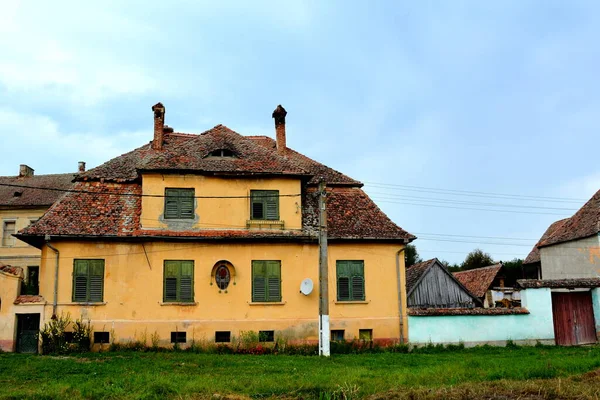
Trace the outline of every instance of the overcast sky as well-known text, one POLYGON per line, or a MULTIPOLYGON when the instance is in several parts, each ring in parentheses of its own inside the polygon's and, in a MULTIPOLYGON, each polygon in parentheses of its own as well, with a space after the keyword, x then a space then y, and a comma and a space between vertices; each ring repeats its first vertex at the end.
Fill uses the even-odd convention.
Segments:
POLYGON ((152 140, 152 105, 160 100, 166 107, 166 123, 177 131, 198 133, 221 123, 245 135, 274 135, 272 112, 278 103, 286 107, 288 146, 364 182, 366 190, 397 224, 420 237, 415 243, 421 255, 459 262, 477 246, 501 261, 524 256, 551 222, 573 214, 600 186, 598 125, 600 121, 600 2, 594 1, 286 1, 101 1, 3 1, 0 18, 0 132, 2 152, 0 175, 17 175, 19 163, 31 165, 37 174, 75 171, 81 159, 90 168, 152 140))

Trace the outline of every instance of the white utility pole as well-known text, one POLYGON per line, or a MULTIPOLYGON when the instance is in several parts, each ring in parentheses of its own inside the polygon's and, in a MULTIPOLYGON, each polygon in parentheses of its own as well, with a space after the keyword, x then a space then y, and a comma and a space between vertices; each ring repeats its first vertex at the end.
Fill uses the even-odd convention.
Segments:
POLYGON ((323 179, 319 184, 319 233, 319 356, 330 357, 330 331, 329 308, 328 283, 328 257, 327 234, 326 190, 326 186, 323 179))

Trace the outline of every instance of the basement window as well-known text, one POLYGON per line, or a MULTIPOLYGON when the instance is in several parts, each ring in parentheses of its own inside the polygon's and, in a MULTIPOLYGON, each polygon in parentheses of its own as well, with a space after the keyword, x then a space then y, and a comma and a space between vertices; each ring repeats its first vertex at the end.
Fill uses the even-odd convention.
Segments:
POLYGON ((177 332, 171 332, 171 343, 186 343, 186 332, 181 332, 175 331, 177 332))
POLYGON ((110 337, 109 332, 103 331, 97 331, 99 332, 94 332, 94 343, 99 344, 108 344, 109 342, 110 337))
POLYGON ((373 330, 371 329, 360 329, 359 332, 359 340, 368 341, 372 341, 373 335, 373 330))
POLYGON ((218 149, 209 153, 208 157, 235 157, 235 155, 231 150, 227 149, 218 149))
POLYGON ((229 331, 216 331, 215 334, 215 342, 218 343, 229 343, 231 340, 231 332, 229 331))
POLYGON ((334 341, 344 341, 344 337, 345 331, 343 330, 331 330, 331 340, 334 341))
POLYGON ((274 342, 274 331, 272 330, 268 330, 270 331, 259 331, 259 342, 274 342))

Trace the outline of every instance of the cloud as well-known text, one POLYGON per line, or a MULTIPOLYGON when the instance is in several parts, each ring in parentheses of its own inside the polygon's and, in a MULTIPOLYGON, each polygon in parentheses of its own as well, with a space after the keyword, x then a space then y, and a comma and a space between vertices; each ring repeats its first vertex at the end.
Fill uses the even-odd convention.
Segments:
POLYGON ((122 131, 108 137, 105 132, 62 132, 59 124, 50 117, 42 115, 20 113, 6 109, 0 109, 0 135, 3 139, 3 147, 11 151, 4 154, 0 171, 0 175, 16 175, 19 164, 26 164, 35 169, 37 173, 60 173, 77 170, 77 161, 86 161, 88 168, 96 166, 108 160, 142 145, 151 140, 150 133, 146 131, 122 131))

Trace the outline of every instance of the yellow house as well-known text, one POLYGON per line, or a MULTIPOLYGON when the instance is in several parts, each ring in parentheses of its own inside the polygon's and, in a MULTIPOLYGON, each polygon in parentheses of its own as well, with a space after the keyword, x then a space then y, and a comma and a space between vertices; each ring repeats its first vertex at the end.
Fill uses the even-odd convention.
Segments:
MULTIPOLYGON (((18 231, 28 226, 39 219, 53 203, 65 195, 62 190, 71 188, 75 173, 59 174, 35 175, 34 170, 26 165, 20 165, 18 176, 0 176, 0 349, 12 350, 16 339, 15 324, 16 315, 30 314, 33 308, 16 306, 32 299, 26 296, 38 295, 38 285, 41 251, 37 248, 30 245, 12 236, 18 231), (31 189, 35 187, 44 189, 31 189)), ((85 164, 80 163, 80 169, 85 164)))
POLYGON ((328 239, 329 316, 332 340, 362 338, 383 341, 400 341, 407 337, 403 246, 415 238, 392 222, 361 189, 361 183, 286 147, 285 110, 280 106, 274 111, 276 140, 263 136, 243 136, 220 124, 200 134, 177 133, 164 124, 165 108, 159 103, 152 107, 154 115, 154 136, 151 142, 77 176, 73 192, 65 194, 40 220, 18 233, 18 238, 41 249, 40 292, 40 325, 63 312, 92 321, 95 343, 122 342, 159 336, 161 346, 201 340, 226 344, 243 331, 256 331, 265 342, 281 336, 291 341, 316 342, 319 337, 319 230, 318 183, 325 181, 328 239))

